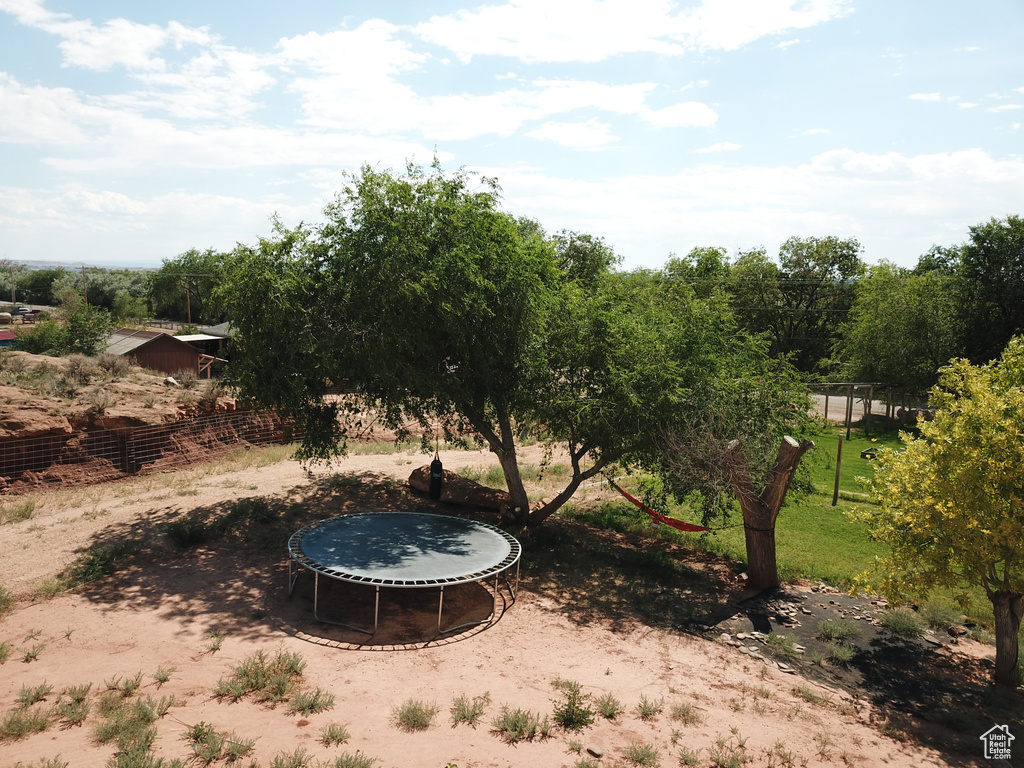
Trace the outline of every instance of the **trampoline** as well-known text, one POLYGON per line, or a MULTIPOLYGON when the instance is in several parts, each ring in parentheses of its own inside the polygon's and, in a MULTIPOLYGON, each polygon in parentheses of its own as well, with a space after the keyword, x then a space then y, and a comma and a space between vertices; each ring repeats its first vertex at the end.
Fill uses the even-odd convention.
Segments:
POLYGON ((439 587, 440 591, 438 610, 438 633, 446 634, 466 627, 492 623, 498 615, 499 579, 503 578, 513 603, 518 589, 520 544, 514 537, 492 525, 462 518, 422 513, 380 511, 350 514, 317 521, 298 530, 289 538, 289 596, 293 594, 298 575, 304 567, 314 573, 314 616, 319 622, 341 626, 371 635, 377 631, 381 587, 414 589, 439 587), (372 628, 321 618, 319 611, 320 576, 344 582, 375 586, 374 619, 372 628), (442 628, 445 587, 476 582, 486 584, 493 576, 494 582, 492 591, 493 601, 490 615, 485 619, 442 628), (514 580, 508 577, 515 565, 514 580))

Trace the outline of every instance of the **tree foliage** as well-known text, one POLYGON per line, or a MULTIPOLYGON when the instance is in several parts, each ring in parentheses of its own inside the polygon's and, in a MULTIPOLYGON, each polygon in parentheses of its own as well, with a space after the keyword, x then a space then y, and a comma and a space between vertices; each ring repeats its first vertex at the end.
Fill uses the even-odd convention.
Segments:
POLYGON ((828 356, 835 332, 852 305, 857 279, 866 268, 859 255, 861 247, 857 240, 830 237, 791 237, 781 246, 777 265, 769 259, 763 248, 741 253, 732 265, 729 289, 734 298, 734 308, 742 326, 751 333, 766 333, 771 342, 772 354, 791 355, 799 370, 811 371, 828 356))
POLYGON ((860 513, 871 525, 874 538, 889 544, 892 550, 875 582, 889 595, 924 594, 937 587, 957 588, 965 584, 983 587, 994 607, 997 639, 996 683, 1015 685, 1019 682, 1018 635, 1024 608, 1024 435, 1024 339, 1017 337, 1010 342, 1000 360, 977 368, 965 360, 956 360, 941 371, 938 385, 932 390, 932 405, 937 409, 934 421, 922 424, 920 437, 904 436, 904 451, 881 450, 871 487, 880 505, 860 513))
POLYGON ((158 316, 195 323, 216 324, 224 321, 226 317, 217 297, 217 290, 223 279, 223 265, 226 254, 210 249, 203 251, 191 249, 172 259, 164 259, 161 267, 147 276, 146 291, 154 313, 158 316))
POLYGON ((954 273, 939 269, 909 271, 886 261, 869 268, 867 275, 858 283, 853 304, 846 320, 840 327, 834 350, 835 357, 842 361, 839 377, 848 381, 890 382, 923 392, 936 383, 939 369, 963 351, 957 298, 958 282, 954 273))
POLYGON ((502 466, 518 522, 538 525, 570 497, 579 484, 613 462, 629 459, 655 464, 657 434, 707 408, 708 396, 723 394, 709 381, 723 372, 743 377, 739 357, 764 353, 738 333, 724 298, 698 299, 691 288, 657 272, 613 272, 614 254, 598 237, 563 232, 551 238, 534 222, 517 220, 499 209, 497 184, 491 180, 410 166, 404 176, 365 167, 325 210, 326 222, 317 228, 278 229, 253 247, 239 247, 229 261, 224 298, 239 332, 231 371, 246 395, 293 416, 305 432, 302 456, 322 459, 344 450, 345 440, 368 405, 377 408, 385 425, 400 429, 411 418, 450 437, 475 436, 493 450, 502 466), (566 488, 547 504, 531 509, 519 472, 516 446, 523 435, 532 434, 562 442, 573 466, 566 488), (348 398, 328 398, 328 389, 339 386, 351 392, 348 398))
POLYGON ((960 277, 967 346, 966 355, 976 363, 985 363, 997 358, 1011 337, 1024 331, 1024 217, 1009 216, 1003 220, 992 219, 988 222, 970 227, 970 240, 960 248, 960 277))

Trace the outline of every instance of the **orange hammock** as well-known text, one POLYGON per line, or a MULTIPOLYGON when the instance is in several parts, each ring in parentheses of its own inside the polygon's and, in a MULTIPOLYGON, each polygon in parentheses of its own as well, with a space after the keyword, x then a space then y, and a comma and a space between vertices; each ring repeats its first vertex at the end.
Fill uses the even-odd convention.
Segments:
POLYGON ((627 499, 639 508, 651 516, 654 526, 663 523, 679 530, 691 532, 709 531, 711 528, 689 523, 668 517, 648 507, 617 485, 614 481, 606 477, 610 485, 627 499))

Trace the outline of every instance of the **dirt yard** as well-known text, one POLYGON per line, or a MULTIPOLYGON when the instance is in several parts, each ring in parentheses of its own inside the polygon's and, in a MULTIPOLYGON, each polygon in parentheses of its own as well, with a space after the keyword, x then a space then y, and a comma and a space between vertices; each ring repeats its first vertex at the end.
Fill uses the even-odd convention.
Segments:
MULTIPOLYGON (((190 735, 200 723, 252 745, 238 765, 361 765, 346 758, 365 757, 386 768, 502 768, 506 766, 767 765, 925 766, 975 763, 943 754, 940 739, 893 721, 869 697, 779 668, 726 644, 718 632, 743 630, 742 593, 725 583, 721 626, 703 626, 703 632, 685 632, 639 620, 626 610, 580 609, 588 585, 540 583, 529 546, 524 551, 520 593, 495 624, 436 639, 436 593, 410 590, 384 596, 380 631, 371 639, 313 620, 312 577, 301 573, 293 597, 287 596, 288 565, 282 539, 252 523, 244 537, 227 536, 184 550, 171 544, 168 524, 187 516, 212 518, 246 498, 263 500, 265 508, 289 510, 284 519, 293 525, 349 511, 375 509, 443 510, 404 487, 410 471, 428 460, 421 454, 357 455, 309 473, 289 459, 265 463, 256 452, 237 461, 35 496, 31 518, 0 526, 0 582, 18 598, 14 609, 0 620, 0 644, 7 644, 8 657, 0 669, 0 717, 8 718, 33 689, 49 690, 35 708, 52 707, 72 687, 90 684, 91 711, 78 726, 54 719, 45 731, 0 740, 0 766, 108 766, 119 746, 99 743, 104 692, 140 675, 139 695, 173 702, 156 724, 155 756, 193 760, 190 735), (280 651, 298 653, 305 662, 301 687, 334 696, 330 709, 302 716, 288 707, 214 696, 215 687, 260 650, 271 657, 280 651), (504 706, 550 716, 563 696, 552 684, 558 680, 578 682, 591 703, 608 693, 622 703, 622 713, 574 733, 552 726, 550 736, 509 745, 493 728, 504 706), (128 568, 73 591, 42 598, 56 576, 91 547, 123 548, 128 542, 140 549, 128 568), (437 715, 425 730, 410 732, 398 727, 395 710, 412 699, 437 706, 437 715), (453 701, 487 697, 478 726, 452 725, 453 701), (321 736, 329 725, 344 725, 346 741, 326 746, 321 736)), ((445 599, 453 616, 483 612, 491 598, 473 585, 445 599)), ((367 610, 366 595, 341 587, 323 591, 321 610, 367 610)), ((497 461, 487 452, 444 452, 446 468, 492 467, 497 461)), ((694 567, 728 583, 729 570, 694 558, 694 567)), ((964 648, 939 649, 955 662, 964 648)), ((594 572, 595 588, 609 574, 594 572)), ((539 446, 526 459, 540 462, 539 446)))

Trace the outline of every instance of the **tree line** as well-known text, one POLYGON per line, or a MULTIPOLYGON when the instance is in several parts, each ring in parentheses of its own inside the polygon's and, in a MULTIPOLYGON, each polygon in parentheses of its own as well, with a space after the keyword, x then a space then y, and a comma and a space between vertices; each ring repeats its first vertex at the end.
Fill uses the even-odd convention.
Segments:
MULTIPOLYGON (((833 237, 790 237, 773 259, 763 247, 732 254, 719 247, 696 248, 684 257, 671 256, 663 270, 665 280, 688 284, 697 297, 719 296, 727 302, 737 326, 764 339, 772 356, 785 357, 809 380, 889 382, 923 392, 936 383, 939 368, 955 357, 981 364, 997 358, 1012 337, 1024 331, 1024 219, 1012 215, 970 227, 968 241, 956 246, 933 246, 910 268, 887 262, 867 266, 857 239, 833 237)), ((11 285, 11 295, 26 304, 57 305, 79 295, 87 305, 107 310, 115 322, 137 322, 152 316, 194 324, 216 324, 230 319, 220 296, 230 262, 244 247, 232 252, 192 249, 167 260, 156 270, 99 269, 75 270, 60 267, 28 271, 10 260, 0 264, 11 285)), ((583 244, 601 243, 607 252, 601 258, 615 258, 597 237, 576 233, 554 235, 563 259, 599 258, 579 256, 583 244)), ((582 263, 571 266, 578 271, 597 265, 582 263)))

